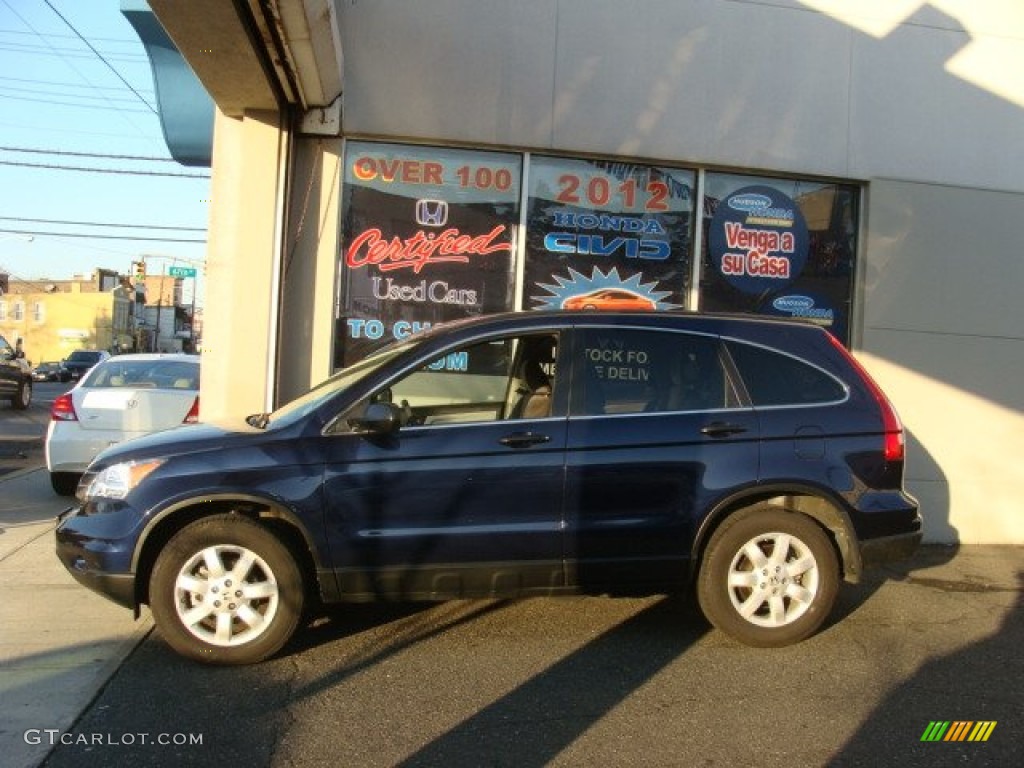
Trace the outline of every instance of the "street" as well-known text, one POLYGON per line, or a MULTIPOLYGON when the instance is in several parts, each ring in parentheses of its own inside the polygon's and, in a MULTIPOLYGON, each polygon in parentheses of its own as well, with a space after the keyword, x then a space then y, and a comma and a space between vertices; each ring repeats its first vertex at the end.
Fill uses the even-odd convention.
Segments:
POLYGON ((33 382, 33 399, 29 409, 22 411, 15 410, 5 401, 0 404, 0 476, 10 472, 32 466, 42 460, 42 448, 51 406, 55 398, 72 387, 74 382, 61 383, 57 382, 33 382))
MULTIPOLYGON (((350 605, 319 611, 280 656, 256 667, 210 668, 185 661, 171 652, 157 632, 138 632, 137 648, 83 699, 79 716, 63 723, 4 711, 3 721, 52 768, 119 765, 384 766, 494 766, 893 765, 1015 765, 1024 731, 1024 701, 1018 685, 1024 677, 1021 551, 1010 547, 925 547, 913 561, 845 587, 832 620, 820 634, 794 647, 765 651, 739 646, 710 628, 688 601, 674 598, 612 599, 596 597, 461 601, 415 605, 350 605), (921 741, 935 721, 995 722, 986 742, 921 741)), ((107 610, 132 632, 132 615, 68 582, 46 593, 47 611, 31 608, 4 627, 51 642, 53 664, 90 664, 94 650, 82 638, 83 620, 61 607, 61 599, 98 615, 107 610)), ((27 414, 0 407, 0 434, 37 439, 45 427, 46 402, 62 385, 43 385, 27 414)), ((40 448, 31 446, 19 461, 37 499, 23 508, 60 508, 42 471, 25 473, 43 462, 40 448)), ((23 522, 3 491, 13 483, 0 476, 0 524, 11 534, 23 522)), ((56 565, 48 531, 33 544, 43 549, 31 584, 56 565)), ((11 556, 0 570, 6 594, 25 592, 11 556)), ((19 669, 26 659, 6 659, 4 668, 19 669)))

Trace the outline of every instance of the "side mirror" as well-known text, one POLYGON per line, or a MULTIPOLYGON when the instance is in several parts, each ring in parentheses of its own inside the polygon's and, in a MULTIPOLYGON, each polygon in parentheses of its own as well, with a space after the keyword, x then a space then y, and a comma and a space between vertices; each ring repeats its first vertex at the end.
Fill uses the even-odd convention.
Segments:
POLYGON ((391 403, 383 402, 375 402, 369 404, 363 415, 349 420, 354 431, 359 434, 383 435, 395 433, 399 429, 401 422, 401 415, 399 409, 391 403))

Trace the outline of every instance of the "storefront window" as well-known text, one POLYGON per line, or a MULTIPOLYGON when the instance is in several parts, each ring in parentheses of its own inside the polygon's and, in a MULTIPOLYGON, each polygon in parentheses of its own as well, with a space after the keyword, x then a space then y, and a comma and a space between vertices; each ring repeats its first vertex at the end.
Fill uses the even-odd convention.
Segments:
POLYGON ((340 314, 336 336, 335 364, 338 368, 366 356, 371 350, 439 322, 509 310, 514 302, 515 259, 522 163, 521 155, 449 149, 351 142, 347 146, 342 203, 343 217, 340 314))
POLYGON ((821 325, 849 344, 859 193, 857 185, 709 172, 704 177, 703 200, 696 200, 696 171, 625 162, 348 141, 342 197, 343 222, 335 356, 335 367, 353 364, 381 346, 438 323, 514 309, 663 310, 690 307, 693 275, 697 272, 697 309, 804 318, 821 325), (694 270, 694 223, 696 210, 703 211, 699 269, 694 270), (528 162, 528 189, 523 189, 523 158, 528 162))
POLYGON ((847 344, 849 340, 854 264, 856 249, 858 190, 857 186, 813 181, 707 173, 705 187, 699 309, 706 311, 727 311, 803 318, 823 325, 847 344))
POLYGON ((685 306, 690 260, 694 173, 686 170, 653 167, 624 162, 542 157, 534 156, 530 161, 525 276, 522 309, 669 309, 685 306))

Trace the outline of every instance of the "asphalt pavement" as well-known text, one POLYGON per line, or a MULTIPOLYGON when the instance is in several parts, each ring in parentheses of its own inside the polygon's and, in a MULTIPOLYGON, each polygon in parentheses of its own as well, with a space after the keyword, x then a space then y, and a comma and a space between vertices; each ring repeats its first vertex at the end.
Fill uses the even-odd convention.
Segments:
POLYGON ((148 613, 140 619, 75 583, 54 555, 54 518, 70 501, 52 494, 38 441, 0 456, 0 761, 5 767, 242 764, 297 767, 323 765, 567 765, 886 765, 917 766, 1014 764, 1024 732, 1024 605, 1024 549, 1017 547, 924 547, 913 560, 843 592, 833 621, 820 635, 792 648, 769 651, 739 647, 691 616, 681 630, 675 607, 657 598, 621 601, 594 598, 456 602, 405 613, 367 607, 339 609, 303 632, 282 656, 252 669, 214 670, 176 658, 152 629, 148 613), (986 743, 921 741, 933 722, 993 723, 986 743), (140 737, 172 726, 176 733, 202 734, 202 744, 161 748, 140 737), (232 716, 225 716, 224 694, 232 701, 232 716))

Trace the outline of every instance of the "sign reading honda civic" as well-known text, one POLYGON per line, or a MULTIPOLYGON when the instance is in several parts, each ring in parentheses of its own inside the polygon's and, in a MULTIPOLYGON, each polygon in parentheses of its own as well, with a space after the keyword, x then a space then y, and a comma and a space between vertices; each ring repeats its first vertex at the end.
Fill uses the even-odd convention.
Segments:
POLYGON ((518 155, 396 145, 350 142, 347 147, 343 193, 342 290, 337 365, 348 365, 381 345, 440 322, 511 309, 514 295, 515 239, 519 215, 521 160, 518 155))
POLYGON ((807 259, 808 249, 808 231, 803 215, 794 201, 779 191, 767 186, 748 186, 734 192, 720 202, 711 223, 709 235, 709 253, 720 274, 733 286, 744 293, 755 294, 774 291, 791 283, 801 274, 807 259))
POLYGON ((633 163, 534 156, 530 164, 524 308, 587 309, 665 309, 683 306, 688 275, 693 192, 693 172, 639 165, 633 163))

